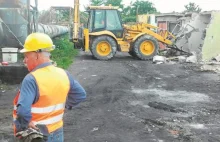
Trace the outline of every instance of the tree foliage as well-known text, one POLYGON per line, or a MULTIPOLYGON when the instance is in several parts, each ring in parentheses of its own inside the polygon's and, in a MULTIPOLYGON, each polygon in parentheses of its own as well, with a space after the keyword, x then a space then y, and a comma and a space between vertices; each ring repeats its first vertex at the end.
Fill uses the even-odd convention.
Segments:
POLYGON ((135 22, 136 20, 136 15, 139 14, 148 14, 157 13, 157 10, 152 2, 144 0, 136 0, 133 4, 131 1, 130 5, 124 8, 123 7, 122 15, 124 22, 135 22))
POLYGON ((108 5, 106 6, 110 5, 115 6, 120 6, 118 7, 123 8, 122 1, 123 0, 106 0, 105 5, 108 5))
POLYGON ((105 3, 105 1, 103 0, 90 0, 90 5, 93 6, 99 6, 105 3))
POLYGON ((203 10, 199 7, 200 6, 195 4, 195 3, 190 2, 190 3, 184 6, 186 10, 185 9, 184 13, 189 12, 198 12, 198 13, 202 11, 203 10))
POLYGON ((111 4, 113 6, 117 6, 122 7, 122 3, 121 5, 122 1, 123 0, 90 0, 90 5, 95 6, 106 5, 110 5, 111 4))
POLYGON ((148 1, 146 1, 140 0, 142 1, 137 0, 133 5, 134 6, 133 11, 134 13, 131 14, 134 15, 138 13, 139 14, 145 14, 150 13, 148 14, 155 13, 157 12, 156 8, 155 8, 153 3, 148 1))

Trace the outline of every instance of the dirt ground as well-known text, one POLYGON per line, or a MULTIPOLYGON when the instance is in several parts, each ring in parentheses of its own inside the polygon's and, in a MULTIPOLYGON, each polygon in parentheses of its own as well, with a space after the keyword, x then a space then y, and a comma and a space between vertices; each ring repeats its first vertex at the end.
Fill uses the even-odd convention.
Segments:
MULTIPOLYGON (((72 74, 84 87, 87 92, 87 100, 71 111, 67 111, 64 117, 64 122, 65 142, 216 142, 220 141, 220 97, 219 93, 220 79, 220 75, 212 72, 201 72, 199 65, 187 64, 164 64, 158 65, 154 64, 150 61, 141 61, 134 59, 127 54, 117 54, 113 60, 109 61, 102 61, 94 60, 90 54, 81 53, 77 58, 73 65, 68 69, 72 74)), ((18 85, 12 86, 3 86, 0 92, 0 141, 12 141, 11 129, 11 122, 12 100, 15 94, 18 85)))

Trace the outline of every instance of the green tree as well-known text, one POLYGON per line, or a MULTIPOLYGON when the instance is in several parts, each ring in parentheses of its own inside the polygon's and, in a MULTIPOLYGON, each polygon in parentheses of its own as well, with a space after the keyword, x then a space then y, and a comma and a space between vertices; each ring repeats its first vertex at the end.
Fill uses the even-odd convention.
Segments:
POLYGON ((150 14, 155 13, 157 12, 156 8, 155 8, 153 3, 149 1, 140 0, 136 0, 133 5, 132 14, 132 15, 136 15, 137 13, 140 14, 150 14))
POLYGON ((190 3, 184 6, 186 10, 185 9, 184 13, 189 12, 198 12, 198 13, 202 11, 203 10, 199 7, 200 6, 195 4, 195 3, 190 2, 190 3))
POLYGON ((121 5, 122 1, 123 0, 90 0, 90 5, 95 6, 99 6, 103 4, 107 6, 111 4, 113 6, 120 6, 118 7, 122 8, 122 3, 121 5))
POLYGON ((105 6, 106 4, 107 6, 111 4, 113 6, 119 6, 120 8, 124 8, 123 7, 122 3, 121 5, 122 1, 123 0, 108 0, 105 2, 105 6))
POLYGON ((136 0, 133 4, 131 1, 130 5, 124 8, 122 13, 123 21, 126 22, 135 22, 136 20, 137 13, 138 14, 148 14, 157 13, 157 10, 152 2, 143 0, 136 0))
POLYGON ((101 0, 90 0, 90 5, 93 6, 99 6, 105 3, 105 1, 101 0))

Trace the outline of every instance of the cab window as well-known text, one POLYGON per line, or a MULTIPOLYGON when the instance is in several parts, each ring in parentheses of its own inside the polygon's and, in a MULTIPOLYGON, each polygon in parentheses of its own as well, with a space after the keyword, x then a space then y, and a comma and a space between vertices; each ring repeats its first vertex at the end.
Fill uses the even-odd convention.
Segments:
POLYGON ((104 29, 105 27, 105 11, 103 10, 96 10, 95 13, 94 28, 95 29, 104 29))
POLYGON ((106 13, 107 22, 106 27, 107 30, 118 30, 122 29, 121 21, 120 20, 118 14, 116 10, 107 10, 106 13))

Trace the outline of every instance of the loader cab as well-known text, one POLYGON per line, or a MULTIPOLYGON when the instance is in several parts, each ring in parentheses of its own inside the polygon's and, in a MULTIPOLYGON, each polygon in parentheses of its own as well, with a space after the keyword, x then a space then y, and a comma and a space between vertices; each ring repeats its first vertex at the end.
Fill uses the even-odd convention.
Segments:
POLYGON ((117 38, 122 38, 123 36, 123 30, 121 18, 119 13, 118 10, 114 9, 100 9, 96 8, 92 9, 92 7, 89 11, 89 15, 88 28, 90 33, 97 32, 105 31, 109 31, 113 33, 117 38))

